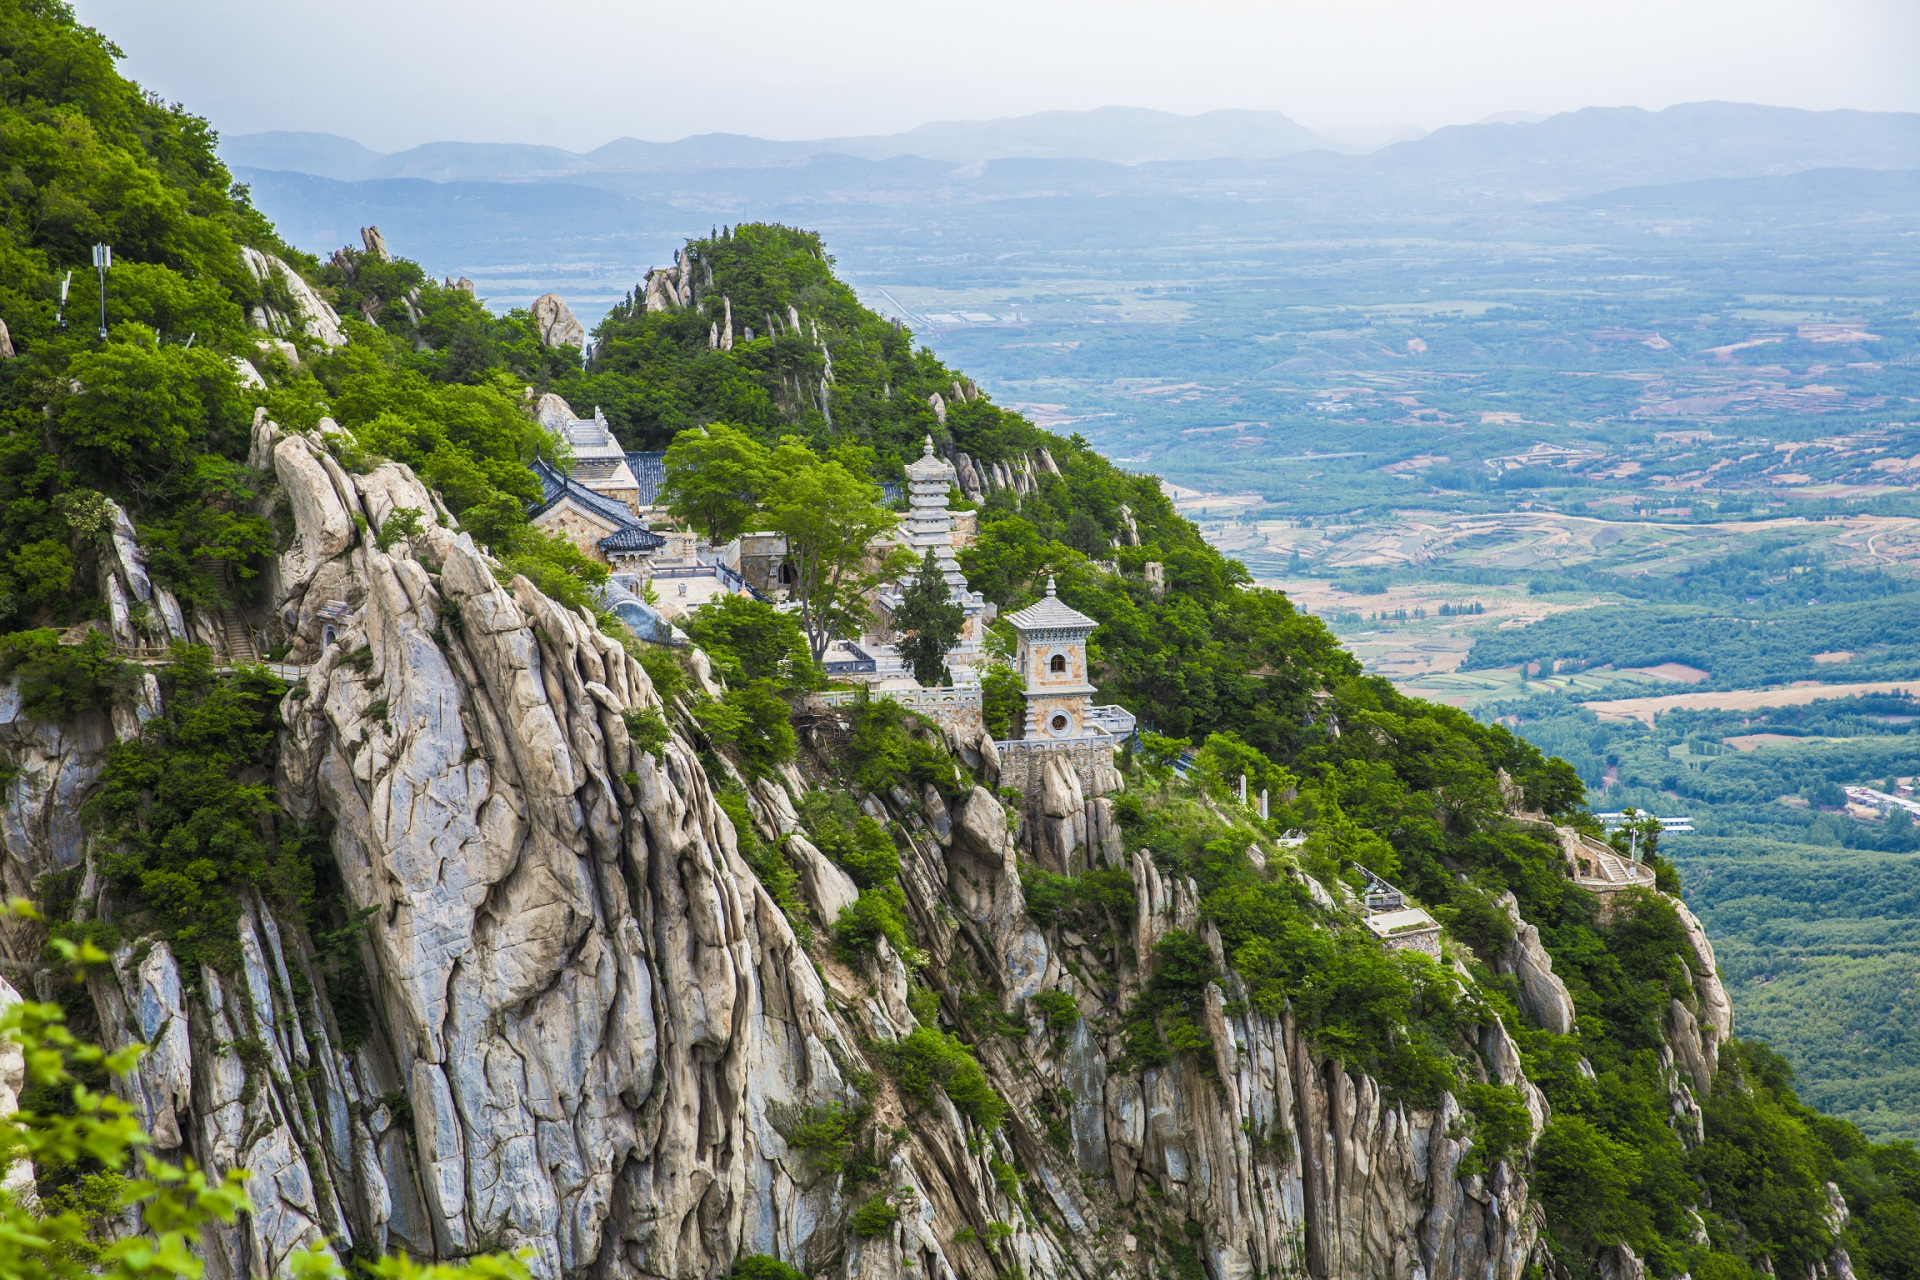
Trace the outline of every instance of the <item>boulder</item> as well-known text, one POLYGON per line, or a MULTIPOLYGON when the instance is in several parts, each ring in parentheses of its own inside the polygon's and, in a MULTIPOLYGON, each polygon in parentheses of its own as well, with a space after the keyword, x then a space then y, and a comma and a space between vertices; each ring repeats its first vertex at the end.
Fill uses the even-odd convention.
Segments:
POLYGON ((829 926, 845 908, 852 906, 858 896, 858 888, 846 872, 833 863, 800 832, 794 831, 787 836, 787 854, 799 872, 806 898, 829 926))
POLYGON ((531 310, 542 344, 549 349, 564 346, 583 348, 586 342, 586 331, 565 302, 556 294, 549 293, 541 296, 533 302, 531 310))
POLYGON ((273 448, 274 471, 295 514, 296 545, 281 557, 282 588, 289 591, 308 582, 319 566, 347 549, 354 541, 355 527, 326 469, 315 457, 312 446, 299 437, 285 437, 273 448))
POLYGON ((1498 900, 1512 925, 1514 936, 1503 955, 1492 958, 1500 972, 1512 974, 1519 980, 1519 1002, 1523 1011, 1542 1027, 1558 1035, 1572 1034, 1575 1017, 1574 1006, 1565 984, 1554 972, 1551 958, 1544 947, 1538 929, 1520 916, 1517 900, 1511 892, 1505 892, 1498 900))
POLYGON ((565 399, 552 391, 542 395, 536 403, 534 413, 536 420, 548 430, 557 434, 563 434, 574 423, 578 421, 578 416, 565 399))

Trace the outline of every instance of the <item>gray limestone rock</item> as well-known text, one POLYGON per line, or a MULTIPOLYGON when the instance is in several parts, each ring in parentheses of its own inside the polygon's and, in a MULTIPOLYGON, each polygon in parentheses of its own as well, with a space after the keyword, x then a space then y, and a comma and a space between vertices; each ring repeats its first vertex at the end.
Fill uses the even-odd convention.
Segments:
POLYGON ((1719 977, 1713 948, 1699 920, 1683 902, 1673 899, 1674 904, 1693 951, 1692 979, 1699 1002, 1698 1019, 1702 1033, 1703 1055, 1711 1070, 1717 1059, 1718 1047, 1733 1037, 1734 1017, 1731 1002, 1719 977))
MULTIPOLYGON (((17 1043, 9 1039, 0 1042, 0 1114, 11 1114, 19 1110, 19 1097, 26 1085, 26 1065, 24 1049, 17 1043)), ((0 1192, 14 1197, 23 1203, 31 1203, 36 1191, 34 1164, 23 1157, 0 1170, 0 1192)), ((4 979, 0 979, 0 1014, 23 1001, 20 993, 4 979)))
POLYGON ((830 924, 838 917, 840 911, 853 905, 858 896, 858 889, 850 877, 823 854, 803 835, 796 831, 787 837, 787 854, 800 873, 803 891, 822 919, 830 924))
POLYGON ((321 565, 343 552, 354 540, 354 527, 347 508, 322 464, 316 460, 315 451, 303 438, 290 436, 282 438, 273 448, 273 468, 296 517, 296 544, 281 556, 280 575, 284 589, 297 590, 311 580, 321 565))
POLYGON ((530 308, 542 344, 549 348, 564 346, 584 348, 586 341, 586 331, 565 302, 556 294, 549 293, 536 298, 530 308))
POLYGON ((243 263, 256 280, 264 283, 277 278, 278 283, 293 300, 302 331, 309 338, 327 347, 343 346, 348 341, 340 328, 340 317, 327 302, 289 265, 276 256, 244 245, 240 250, 243 263))
POLYGON ((1562 980, 1554 973, 1551 959, 1542 943, 1538 929, 1520 917, 1517 900, 1509 891, 1498 899, 1513 928, 1514 937, 1504 954, 1493 958, 1499 972, 1513 974, 1520 981, 1519 1002, 1523 1011, 1541 1026, 1557 1035, 1571 1035, 1575 1017, 1573 1002, 1562 980))

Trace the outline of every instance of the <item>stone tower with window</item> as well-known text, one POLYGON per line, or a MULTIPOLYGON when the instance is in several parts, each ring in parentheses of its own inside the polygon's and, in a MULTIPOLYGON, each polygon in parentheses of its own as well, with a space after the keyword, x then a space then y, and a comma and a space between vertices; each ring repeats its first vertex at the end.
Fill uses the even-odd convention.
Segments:
POLYGON ((1099 623, 1058 600, 1051 576, 1043 599, 1007 617, 1017 635, 1016 664, 1024 683, 1026 714, 1020 737, 1032 741, 1061 741, 1104 734, 1089 721, 1090 698, 1098 691, 1089 681, 1086 651, 1087 639, 1099 623))

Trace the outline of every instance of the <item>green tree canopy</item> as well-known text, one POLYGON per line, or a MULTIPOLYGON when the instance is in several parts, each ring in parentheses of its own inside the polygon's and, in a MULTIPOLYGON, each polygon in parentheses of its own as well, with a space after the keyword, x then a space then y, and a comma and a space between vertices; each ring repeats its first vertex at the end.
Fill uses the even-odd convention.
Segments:
POLYGON ((709 541, 715 544, 727 542, 744 530, 774 478, 769 451, 744 431, 719 423, 680 432, 666 452, 662 495, 671 514, 706 532, 709 541))
POLYGON ((930 548, 893 614, 892 624, 899 637, 897 648, 914 670, 915 680, 928 688, 952 683, 945 656, 959 640, 965 623, 964 610, 952 600, 951 590, 930 548))
POLYGON ((800 604, 802 622, 814 660, 819 661, 834 637, 859 633, 871 619, 864 595, 879 583, 899 574, 904 553, 876 556, 872 544, 898 527, 898 516, 883 504, 879 486, 835 460, 821 461, 804 443, 790 437, 774 452, 773 465, 777 477, 764 508, 767 525, 787 538, 788 557, 795 574, 794 593, 800 604))

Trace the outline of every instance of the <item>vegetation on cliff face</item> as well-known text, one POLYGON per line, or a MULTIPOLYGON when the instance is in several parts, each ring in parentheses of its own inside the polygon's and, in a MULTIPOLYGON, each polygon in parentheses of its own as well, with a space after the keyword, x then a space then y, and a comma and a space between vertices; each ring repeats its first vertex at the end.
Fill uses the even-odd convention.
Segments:
MULTIPOLYGON (((588 603, 597 569, 525 522, 533 456, 556 447, 529 415, 527 387, 604 407, 629 447, 663 447, 689 428, 726 426, 772 461, 806 455, 865 484, 895 476, 924 439, 987 461, 1047 450, 1030 494, 993 491, 963 562, 974 585, 1006 610, 1029 603, 1052 575, 1062 598, 1096 618, 1094 680, 1153 728, 1117 810, 1130 845, 1200 887, 1202 930, 1167 934, 1123 1023, 1129 1061, 1143 1065, 1206 1049, 1201 994, 1226 962, 1263 1011, 1288 1007, 1316 1042, 1413 1103, 1453 1090, 1468 1108, 1482 1164, 1519 1158, 1515 1094, 1489 1082, 1470 1031, 1500 1017, 1554 1112, 1534 1154, 1533 1183, 1561 1261, 1584 1272, 1613 1244, 1635 1247, 1659 1274, 1733 1280, 1784 1267, 1802 1275, 1832 1244, 1826 1184, 1836 1183, 1855 1213, 1840 1234, 1865 1275, 1913 1277, 1920 1167, 1910 1146, 1880 1146, 1798 1104, 1781 1062, 1758 1045, 1729 1045, 1705 1108, 1703 1142, 1677 1133, 1661 1053, 1667 1009, 1690 989, 1687 937, 1671 903, 1648 893, 1602 919, 1592 896, 1566 879, 1559 848, 1514 808, 1581 823, 1579 778, 1507 732, 1365 678, 1325 629, 1206 545, 1147 477, 1122 473, 1076 438, 1051 437, 997 406, 838 283, 816 235, 775 226, 738 227, 694 243, 696 305, 655 313, 633 298, 606 318, 586 367, 540 345, 526 315, 498 317, 409 264, 350 254, 324 268, 282 245, 214 158, 207 123, 142 95, 113 71, 111 47, 51 0, 0 0, 0 308, 17 354, 0 365, 0 612, 6 663, 41 716, 69 715, 123 697, 124 676, 97 640, 68 651, 49 628, 99 613, 100 494, 130 512, 157 574, 190 603, 243 594, 281 542, 271 481, 244 465, 254 407, 297 429, 337 420, 336 459, 350 469, 381 455, 410 463, 476 537, 558 599, 588 603), (1255 866, 1245 848, 1290 827, 1306 831, 1301 871, 1359 887, 1363 868, 1392 877, 1445 921, 1457 969, 1381 950, 1357 927, 1326 928, 1307 907, 1307 882, 1255 866), (293 331, 297 365, 247 322, 250 307, 290 310, 284 284, 259 282, 242 262, 241 245, 277 253, 331 297, 351 342, 329 351, 293 331), (1503 893, 1537 926, 1580 1015, 1574 1035, 1558 1036, 1520 1017, 1514 985, 1487 965, 1512 938, 1503 893), (78 287, 59 327, 58 284, 98 240, 116 246, 105 342, 78 287), (1186 740, 1201 752, 1195 784, 1171 780, 1153 758, 1186 740), (1274 796, 1268 823, 1227 799, 1243 772, 1274 796), (724 349, 710 339, 729 309, 742 332, 724 349)), ((274 686, 258 673, 221 676, 193 655, 175 665, 166 713, 115 754, 92 812, 129 925, 162 933, 185 958, 225 964, 235 885, 299 896, 312 891, 261 787, 272 748, 274 686)), ((693 708, 701 748, 751 776, 779 768, 797 751, 784 699, 817 683, 816 650, 783 615, 728 604, 695 625, 733 688, 693 708)), ((910 996, 925 1023, 885 1055, 902 1093, 924 1101, 937 1090, 986 1130, 1008 1117, 967 1037, 1011 1034, 993 1000, 957 988, 950 1030, 918 989, 910 996)), ((861 894, 832 927, 843 955, 892 949, 916 960, 888 834, 829 796, 804 816, 824 852, 850 872, 861 894)), ((845 738, 816 753, 841 791, 951 794, 960 780, 944 744, 890 703, 851 708, 845 738)), ((1111 868, 1068 879, 1028 868, 1035 913, 1104 929, 1132 895, 1111 868)), ((743 790, 722 785, 720 801, 776 902, 795 911, 795 868, 755 834, 743 790)), ((685 678, 656 653, 647 663, 670 698, 685 678)), ((1076 1016, 1057 1001, 1041 1008, 1057 1032, 1076 1016)))
POLYGON ((16 355, 0 365, 0 629, 75 622, 103 611, 97 575, 106 530, 95 517, 101 493, 121 503, 137 526, 154 575, 188 604, 247 598, 276 542, 269 479, 246 466, 253 408, 264 403, 281 423, 303 430, 329 414, 358 437, 344 463, 390 457, 413 464, 480 540, 558 597, 581 602, 597 568, 567 545, 529 529, 523 509, 540 490, 526 464, 552 444, 525 411, 525 385, 546 382, 569 358, 541 348, 525 313, 494 318, 466 292, 438 288, 411 263, 382 264, 385 273, 420 290, 420 326, 387 309, 369 326, 345 283, 330 288, 353 342, 332 350, 310 339, 280 277, 258 280, 241 259, 243 246, 275 255, 319 280, 339 276, 284 244, 214 155, 211 125, 178 106, 168 106, 115 73, 113 46, 52 0, 7 0, 0 9, 0 311, 16 355), (91 245, 113 246, 102 343, 91 245), (277 335, 294 343, 296 364, 248 319, 256 307, 290 317, 277 335), (268 385, 249 387, 238 362, 245 360, 268 385), (63 312, 59 295, 70 271, 73 284, 63 312))

